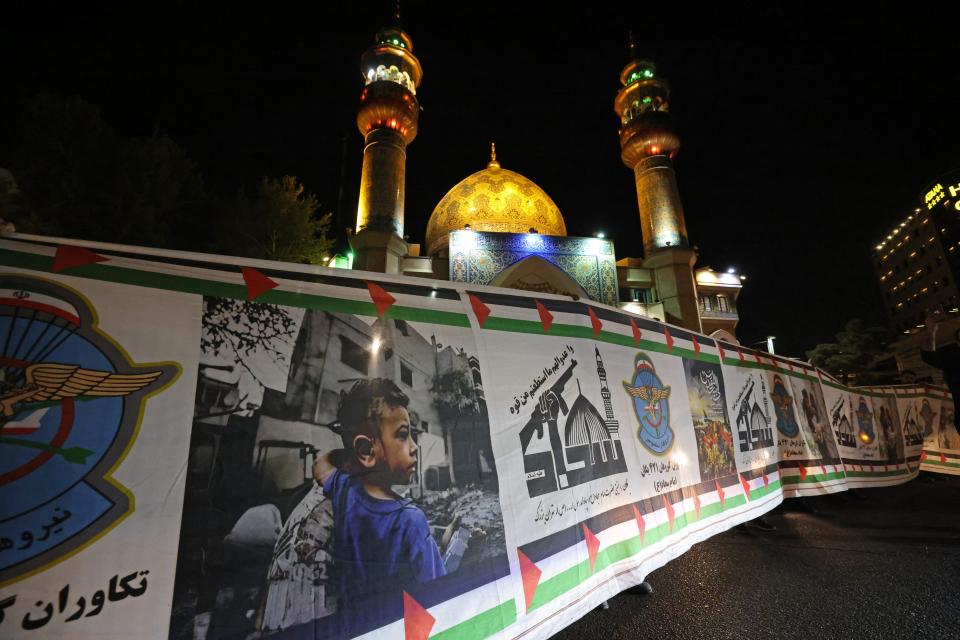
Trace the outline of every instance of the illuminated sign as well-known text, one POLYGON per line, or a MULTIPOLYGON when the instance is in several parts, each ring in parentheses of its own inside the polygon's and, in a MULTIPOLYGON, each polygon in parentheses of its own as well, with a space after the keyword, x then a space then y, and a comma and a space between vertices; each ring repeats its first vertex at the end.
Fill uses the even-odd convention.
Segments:
POLYGON ((941 204, 948 207, 952 204, 954 208, 960 211, 960 179, 955 175, 943 180, 939 181, 930 187, 923 196, 923 200, 924 204, 928 210, 932 210, 936 205, 941 204))

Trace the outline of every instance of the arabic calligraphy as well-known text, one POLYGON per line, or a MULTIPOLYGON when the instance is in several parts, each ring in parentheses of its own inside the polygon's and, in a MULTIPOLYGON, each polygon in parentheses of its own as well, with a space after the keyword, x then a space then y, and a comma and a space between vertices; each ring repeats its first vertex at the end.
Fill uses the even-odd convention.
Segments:
POLYGON ((514 396, 514 402, 510 409, 510 414, 516 414, 520 412, 521 406, 526 406, 529 401, 538 399, 537 392, 547 381, 550 377, 556 374, 565 364, 568 358, 573 354, 574 350, 572 346, 568 344, 562 352, 554 357, 553 364, 543 368, 541 374, 536 376, 530 384, 528 389, 518 396, 514 396))
POLYGON ((652 474, 659 474, 661 475, 674 472, 678 472, 680 469, 680 464, 674 460, 665 460, 646 463, 641 466, 639 470, 642 478, 652 474))
POLYGON ((555 518, 559 518, 569 513, 573 513, 582 508, 588 507, 607 498, 620 495, 627 491, 630 482, 625 480, 611 482, 606 488, 583 495, 575 499, 557 503, 550 502, 546 504, 541 500, 537 507, 534 522, 546 524, 555 518))
POLYGON ((699 376, 701 383, 715 404, 721 403, 721 398, 720 383, 714 371, 701 370, 699 376))
POLYGON ((0 552, 12 549, 23 550, 30 548, 36 542, 42 542, 48 539, 51 534, 56 535, 62 533, 63 529, 60 525, 72 516, 72 512, 57 507, 54 511, 54 515, 50 523, 42 525, 43 532, 39 535, 35 535, 34 532, 28 529, 21 532, 20 539, 21 544, 18 545, 15 541, 5 537, 0 538, 0 552), (58 511, 61 515, 56 515, 58 511))
MULTIPOLYGON (((66 615, 63 622, 71 622, 84 618, 90 618, 99 615, 107 603, 117 602, 131 597, 135 598, 144 594, 147 589, 148 569, 134 572, 122 577, 116 574, 111 577, 105 589, 98 589, 88 598, 81 594, 71 605, 70 584, 64 585, 53 599, 48 602, 37 600, 28 612, 24 614, 21 620, 21 628, 28 631, 39 629, 50 623, 55 616, 66 615)), ((0 625, 5 621, 6 610, 16 604, 18 596, 12 595, 0 601, 0 625)))

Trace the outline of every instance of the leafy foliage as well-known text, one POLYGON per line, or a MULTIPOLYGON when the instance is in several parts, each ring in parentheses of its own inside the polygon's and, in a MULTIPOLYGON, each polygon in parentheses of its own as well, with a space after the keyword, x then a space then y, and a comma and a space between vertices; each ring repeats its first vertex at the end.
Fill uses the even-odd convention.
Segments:
POLYGON ((253 198, 249 198, 242 192, 224 208, 224 218, 220 227, 223 241, 230 252, 249 257, 290 262, 319 264, 329 255, 333 242, 326 236, 330 229, 331 214, 318 215, 319 203, 314 195, 304 193, 304 188, 294 176, 284 176, 278 179, 263 178, 253 198))
POLYGON ((282 344, 291 345, 295 340, 298 323, 284 307, 242 300, 209 297, 204 300, 204 312, 201 339, 201 346, 204 352, 217 356, 232 355, 235 363, 242 367, 259 382, 263 383, 249 364, 248 359, 258 353, 265 353, 277 364, 284 364, 288 358, 278 347, 282 344))
POLYGON ((889 372, 881 368, 881 364, 890 357, 884 345, 890 336, 887 329, 879 327, 866 327, 861 319, 856 318, 848 321, 843 330, 836 334, 836 343, 821 343, 806 353, 809 362, 833 375, 842 381, 860 384, 874 384, 887 381, 889 372))

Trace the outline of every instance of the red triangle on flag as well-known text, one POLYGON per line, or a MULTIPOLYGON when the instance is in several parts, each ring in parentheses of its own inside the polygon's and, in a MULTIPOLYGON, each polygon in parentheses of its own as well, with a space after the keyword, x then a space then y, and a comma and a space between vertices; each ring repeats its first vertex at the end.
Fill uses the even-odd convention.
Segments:
POLYGON ((57 247, 52 266, 52 271, 56 273, 82 266, 106 261, 110 259, 85 248, 67 245, 61 245, 57 247))
POLYGON ((822 384, 823 380, 821 373, 819 369, 815 369, 816 372, 819 380, 822 384))
POLYGON ((582 523, 582 527, 588 552, 590 564, 590 570, 592 574, 594 571, 596 560, 600 546, 600 541, 586 525, 582 523))
POLYGON ((926 451, 922 451, 921 453, 921 457, 920 458, 921 462, 925 462, 927 458, 927 454, 926 451))
POLYGON ((721 364, 722 364, 725 357, 725 352, 721 346, 717 342, 717 347, 720 359, 721 364))
POLYGON ((824 476, 826 477, 827 475, 826 467, 823 465, 821 465, 821 469, 824 476))
POLYGON ((639 532, 641 546, 643 545, 645 533, 645 523, 644 519, 642 515, 635 505, 633 507, 632 506, 639 532))
POLYGON ((696 336, 692 336, 692 342, 694 349, 696 355, 699 356, 700 352, 700 346, 696 338, 696 336))
POLYGON ((535 301, 536 307, 545 333, 549 332, 554 318, 548 309, 539 301, 535 301))
POLYGON ((490 308, 479 299, 479 297, 474 294, 468 294, 469 301, 479 324, 482 329, 491 312, 490 308))
POLYGON ((770 357, 770 360, 774 367, 774 368, 779 369, 780 367, 776 358, 772 357, 770 357))
POLYGON ((940 462, 944 464, 947 462, 945 454, 941 452, 940 455, 940 462))
POLYGON ((742 363, 745 359, 744 355, 741 349, 739 348, 737 348, 738 356, 742 363))
POLYGON ((672 532, 674 524, 675 515, 675 511, 672 504, 669 500, 666 495, 662 495, 662 500, 668 516, 669 528, 670 532, 672 532))
POLYGON ((715 480, 715 484, 719 501, 721 506, 722 511, 724 504, 725 494, 722 488, 717 480, 715 480))
POLYGON ((762 475, 763 483, 765 489, 767 489, 769 484, 769 481, 768 476, 764 468, 762 475))
POLYGON ((519 548, 517 551, 518 555, 522 581, 526 604, 526 610, 529 611, 541 576, 542 572, 519 548))
POLYGON ((888 472, 889 468, 888 469, 889 465, 887 464, 885 464, 884 467, 884 472, 888 472))
POLYGON ((412 597, 404 590, 404 618, 405 640, 427 640, 431 630, 435 623, 435 618, 412 597))
POLYGON ((804 481, 808 473, 808 469, 801 463, 798 463, 798 466, 800 478, 801 481, 804 481))
POLYGON ((762 364, 762 361, 759 354, 755 352, 753 355, 754 355, 755 359, 758 364, 762 364))
POLYGON ((792 362, 788 360, 787 362, 789 370, 793 373, 794 369, 792 365, 792 362))
POLYGON ((602 323, 592 308, 593 307, 587 307, 593 330, 593 335, 595 339, 600 333, 602 327, 602 323))
POLYGON ((278 286, 277 283, 254 268, 243 267, 241 271, 247 290, 247 297, 249 301, 253 301, 268 291, 278 286))
POLYGON ((749 502, 751 489, 749 481, 741 474, 739 476, 741 485, 743 489, 744 496, 749 502))
POLYGON ((666 342, 668 349, 668 351, 672 351, 673 344, 673 340, 666 326, 664 326, 664 334, 666 342))
POLYGON ((698 495, 694 489, 693 495, 693 499, 696 515, 699 520, 701 508, 701 502, 698 495))
POLYGON ((370 296, 379 316, 383 316, 386 312, 397 300, 377 283, 366 282, 370 296))
POLYGON ((632 329, 635 346, 638 346, 641 338, 641 332, 633 318, 631 318, 630 321, 631 327, 632 329))

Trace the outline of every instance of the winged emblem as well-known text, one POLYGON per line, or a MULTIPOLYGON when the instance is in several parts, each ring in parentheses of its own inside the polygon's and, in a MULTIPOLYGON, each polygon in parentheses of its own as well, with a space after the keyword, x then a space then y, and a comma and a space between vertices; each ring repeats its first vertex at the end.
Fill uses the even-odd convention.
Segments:
POLYGON ((664 399, 668 399, 670 396, 671 386, 665 386, 661 388, 643 386, 635 387, 624 384, 625 389, 630 396, 639 398, 652 404, 664 399))
POLYGON ((115 373, 82 368, 77 365, 50 363, 36 363, 25 368, 25 384, 21 387, 8 386, 0 391, 0 414, 5 419, 15 416, 17 405, 26 403, 56 401, 68 398, 91 397, 116 397, 129 395, 146 387, 163 375, 163 371, 152 371, 134 374, 115 373))

